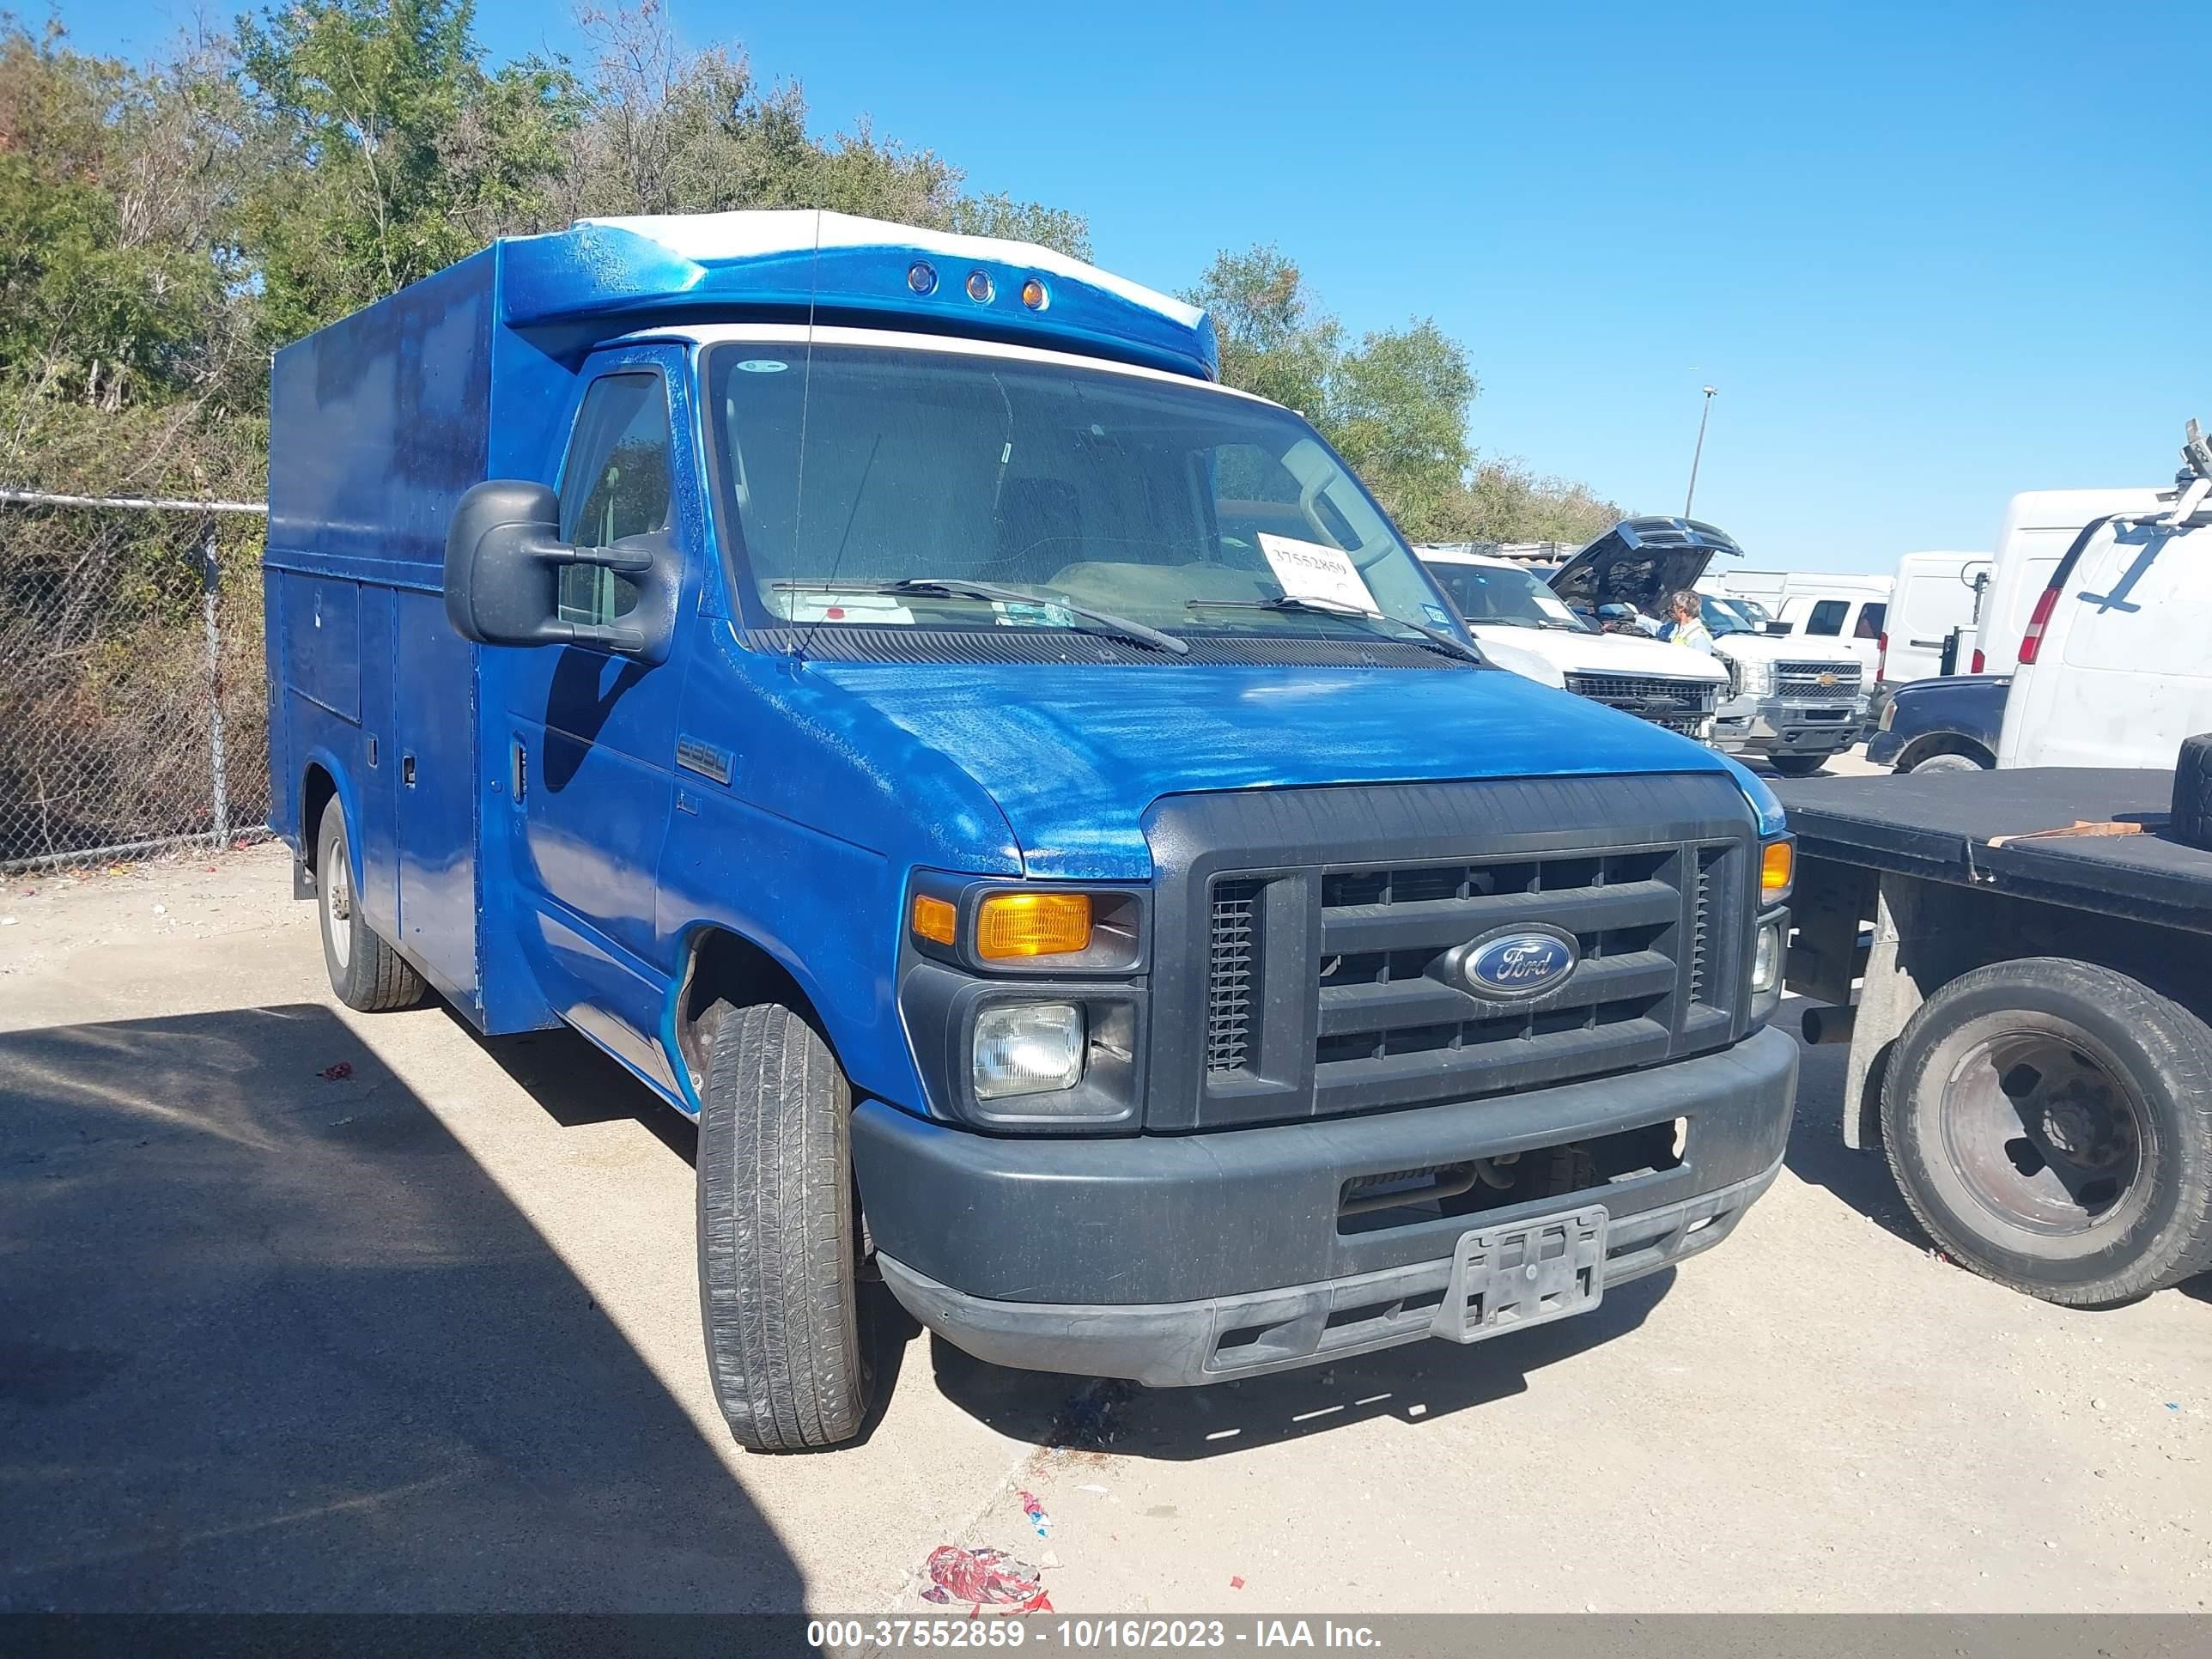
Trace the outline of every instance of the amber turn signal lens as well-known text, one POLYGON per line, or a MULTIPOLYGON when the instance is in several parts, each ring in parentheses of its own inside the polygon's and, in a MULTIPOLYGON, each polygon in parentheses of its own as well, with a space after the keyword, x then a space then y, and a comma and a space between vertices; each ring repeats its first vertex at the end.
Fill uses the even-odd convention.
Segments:
POLYGON ((985 959, 1042 957, 1079 952, 1090 945, 1092 926, 1091 902, 1085 895, 1006 892, 986 896, 977 912, 975 951, 985 959))
POLYGON ((953 904, 942 899, 924 895, 915 897, 912 911, 912 927, 915 936, 949 946, 954 944, 957 934, 957 908, 953 904))
POLYGON ((1760 887, 1762 902, 1771 902, 1790 890, 1794 876, 1794 842, 1785 839, 1766 842, 1763 850, 1760 887))

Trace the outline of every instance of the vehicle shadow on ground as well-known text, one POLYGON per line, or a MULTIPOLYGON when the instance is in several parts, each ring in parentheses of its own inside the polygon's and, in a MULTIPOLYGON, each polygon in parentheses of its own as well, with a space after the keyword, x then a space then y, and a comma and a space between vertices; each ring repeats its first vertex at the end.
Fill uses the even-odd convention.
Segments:
POLYGON ((1103 1453, 1175 1461, 1202 1459, 1288 1442, 1384 1415, 1419 1426, 1526 1391, 1530 1374, 1635 1330, 1671 1287, 1675 1272, 1670 1267, 1606 1291, 1600 1306, 1589 1313, 1463 1347, 1432 1340, 1255 1379, 1190 1389, 1149 1389, 1129 1383, 1007 1370, 975 1360, 939 1338, 928 1338, 937 1383, 947 1398, 1003 1435, 1076 1454, 1103 1453))
MULTIPOLYGON (((1805 1182, 1826 1189, 1845 1205, 1902 1240, 1923 1249, 1930 1243, 1897 1190, 1885 1157, 1878 1148, 1856 1152, 1844 1140, 1844 1097, 1848 1044, 1801 1044, 1799 1079, 1793 1124, 1785 1154, 1786 1167, 1805 1182)), ((1806 1002, 1787 998, 1772 1024, 1796 1036, 1806 1002)))
POLYGON ((614 1121, 637 1121, 688 1164, 696 1164, 697 1134, 695 1122, 665 1104, 611 1057, 571 1028, 487 1037, 450 1005, 440 1000, 437 1006, 454 1028, 490 1058, 562 1127, 569 1128, 614 1121))
POLYGON ((0 1034, 0 1610, 797 1609, 802 1575, 725 1461, 552 1249, 435 1115, 326 1008, 301 1005, 0 1034))
MULTIPOLYGON (((639 1123, 688 1166, 696 1166, 698 1137, 696 1122, 672 1108, 580 1033, 566 1026, 545 1031, 487 1037, 454 1009, 441 1002, 441 1011, 563 1129, 622 1121, 639 1123)), ((893 1396, 908 1346, 920 1328, 876 1279, 861 1287, 860 1312, 877 1364, 874 1399, 854 1444, 864 1444, 873 1436, 893 1396)))

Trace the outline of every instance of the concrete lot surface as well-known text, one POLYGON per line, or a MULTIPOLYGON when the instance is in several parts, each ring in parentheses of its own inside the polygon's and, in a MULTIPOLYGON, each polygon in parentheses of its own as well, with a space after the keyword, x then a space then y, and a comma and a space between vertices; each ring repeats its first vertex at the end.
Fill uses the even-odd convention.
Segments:
POLYGON ((933 1546, 994 1544, 1036 1564, 1060 1611, 2204 1609, 2212 1603, 2212 1292, 2203 1281, 2112 1313, 2070 1312, 2015 1297, 1932 1257, 1875 1162, 1837 1141, 1841 1051, 1809 1050, 1790 1163, 1775 1189, 1716 1252, 1610 1294, 1594 1315, 1463 1350, 1432 1342, 1314 1371, 1211 1390, 1152 1393, 986 1369, 908 1329, 884 1415, 865 1445, 829 1456, 747 1456, 730 1444, 707 1391, 693 1269, 691 1131, 569 1034, 482 1041, 441 1006, 363 1018, 329 998, 310 907, 291 902, 285 853, 270 847, 217 858, 0 883, 0 1609, 912 1609, 933 1546), (1021 1510, 1027 1491, 1050 1517, 1041 1538, 1021 1510))

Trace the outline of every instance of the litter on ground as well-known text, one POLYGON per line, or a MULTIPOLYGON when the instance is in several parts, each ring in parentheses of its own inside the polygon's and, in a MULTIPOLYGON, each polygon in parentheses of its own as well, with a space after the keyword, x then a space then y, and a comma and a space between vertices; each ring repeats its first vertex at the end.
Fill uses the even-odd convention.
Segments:
POLYGON ((987 1606, 1012 1607, 1023 1612, 1052 1612, 1053 1608, 1041 1583, 1039 1569, 988 1546, 971 1551, 947 1544, 933 1549, 926 1564, 932 1585, 921 1592, 922 1600, 939 1605, 964 1604, 976 1609, 987 1606))
POLYGON ((1023 1510, 1039 1537, 1049 1536, 1050 1519, 1038 1499, 1030 1492, 1024 1490, 1018 1493, 1023 1510))

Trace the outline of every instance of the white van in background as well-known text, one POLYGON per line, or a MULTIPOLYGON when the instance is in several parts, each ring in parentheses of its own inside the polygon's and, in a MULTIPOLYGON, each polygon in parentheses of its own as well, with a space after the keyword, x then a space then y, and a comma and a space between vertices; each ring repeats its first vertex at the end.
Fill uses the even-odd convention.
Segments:
POLYGON ((1923 551, 1905 554, 1899 560, 1875 678, 1893 685, 1940 675, 1968 672, 1978 609, 1989 586, 1994 562, 1989 554, 1961 551, 1923 551))
POLYGON ((2212 727, 2212 450, 2191 421, 2185 455, 2195 477, 2149 508, 2088 523, 2075 534, 2033 601, 2019 639, 1997 757, 2000 769, 2058 766, 2172 769, 2183 739, 2212 727))
POLYGON ((1695 590, 1712 596, 1755 603, 1770 617, 1777 613, 1791 578, 1790 573, 1779 570, 1755 569, 1735 569, 1707 574, 1698 580, 1695 590))
POLYGON ((2174 499, 2173 490, 2147 487, 2025 491, 2011 497, 1999 531, 1990 573, 1976 625, 1960 643, 1961 672, 2005 674, 2013 671, 2027 619, 2052 572, 2083 526, 2108 514, 2151 514, 2174 499))
POLYGON ((1863 684, 1873 684, 1879 664, 1880 642, 1889 606, 1893 578, 1887 574, 1790 573, 1774 617, 1781 626, 1766 631, 1828 641, 1861 664, 1863 684))

